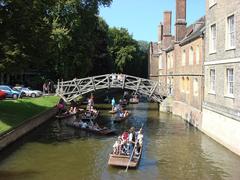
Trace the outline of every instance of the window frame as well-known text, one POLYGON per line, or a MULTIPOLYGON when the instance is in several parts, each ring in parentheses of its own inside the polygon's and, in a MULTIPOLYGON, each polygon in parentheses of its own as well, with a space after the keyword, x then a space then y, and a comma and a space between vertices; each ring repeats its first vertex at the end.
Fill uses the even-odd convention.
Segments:
POLYGON ((216 23, 212 23, 209 27, 210 27, 209 30, 209 54, 213 54, 217 52, 217 24, 216 23), (215 26, 215 38, 213 42, 213 40, 212 27, 215 26), (213 43, 215 46, 214 50, 213 48, 213 43))
POLYGON ((192 45, 189 49, 189 63, 187 64, 192 65, 194 64, 194 49, 192 45))
POLYGON ((198 78, 194 78, 193 81, 193 95, 196 96, 194 97, 199 96, 199 82, 198 78))
POLYGON ((235 49, 236 47, 236 18, 234 13, 230 14, 226 17, 226 24, 225 39, 225 49, 226 51, 235 49), (234 31, 232 32, 234 37, 234 44, 235 45, 231 46, 231 37, 230 33, 231 34, 229 25, 230 25, 229 22, 229 18, 230 18, 233 17, 234 26, 233 24, 234 31))
POLYGON ((200 49, 199 45, 197 45, 196 50, 196 64, 200 64, 200 49))
POLYGON ((186 66, 186 50, 184 48, 182 51, 182 59, 181 64, 182 66, 186 66), (184 55, 184 59, 183 57, 184 55))
POLYGON ((209 93, 214 94, 216 94, 216 69, 215 68, 211 68, 209 71, 209 93), (212 72, 214 72, 214 79, 212 79, 211 71, 212 72), (213 80, 215 81, 212 81, 213 80))
POLYGON ((226 93, 228 94, 225 94, 229 97, 234 97, 234 68, 230 67, 228 68, 226 68, 226 93), (229 70, 232 70, 232 79, 230 82, 229 77, 229 70), (231 90, 233 92, 230 92, 230 88, 231 90))

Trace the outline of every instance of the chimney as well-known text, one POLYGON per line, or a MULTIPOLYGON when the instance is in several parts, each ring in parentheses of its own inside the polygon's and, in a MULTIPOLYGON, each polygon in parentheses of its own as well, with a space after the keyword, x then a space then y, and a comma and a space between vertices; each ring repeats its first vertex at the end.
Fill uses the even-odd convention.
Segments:
POLYGON ((176 16, 175 31, 176 31, 175 33, 176 37, 175 39, 176 41, 180 41, 185 37, 186 33, 186 24, 187 26, 186 19, 186 0, 176 0, 176 16))
POLYGON ((171 42, 172 37, 171 32, 171 24, 172 12, 170 11, 165 11, 164 13, 164 17, 163 32, 163 48, 165 49, 169 47, 171 42))
POLYGON ((158 26, 158 43, 160 43, 162 41, 163 37, 163 26, 161 22, 160 23, 158 26))

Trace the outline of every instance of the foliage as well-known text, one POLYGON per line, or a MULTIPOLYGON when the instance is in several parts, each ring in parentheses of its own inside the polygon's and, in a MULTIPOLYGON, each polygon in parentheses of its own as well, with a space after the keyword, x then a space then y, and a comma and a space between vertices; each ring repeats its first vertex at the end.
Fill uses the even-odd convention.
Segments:
POLYGON ((146 44, 142 42, 138 43, 128 32, 125 28, 109 28, 106 22, 99 16, 99 6, 109 6, 113 0, 20 0, 0 0, 0 71, 7 74, 19 74, 23 72, 36 71, 41 74, 40 79, 51 79, 56 82, 59 79, 69 79, 100 74, 118 72, 144 76, 146 67, 147 57, 146 44))

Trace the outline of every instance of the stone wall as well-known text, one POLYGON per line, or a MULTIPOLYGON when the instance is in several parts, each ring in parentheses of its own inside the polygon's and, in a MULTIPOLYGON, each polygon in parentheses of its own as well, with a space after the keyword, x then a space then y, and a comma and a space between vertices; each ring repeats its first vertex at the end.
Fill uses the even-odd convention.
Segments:
POLYGON ((203 132, 215 140, 229 149, 233 152, 239 155, 240 155, 240 130, 239 132, 240 126, 240 121, 234 119, 221 114, 213 111, 206 108, 203 108, 203 117, 201 129, 203 132))
POLYGON ((18 139, 22 137, 24 135, 48 120, 52 117, 57 113, 57 108, 53 107, 55 108, 53 108, 42 113, 26 121, 17 127, 5 133, 0 136, 0 151, 4 148, 8 146, 10 144, 14 142, 18 139))

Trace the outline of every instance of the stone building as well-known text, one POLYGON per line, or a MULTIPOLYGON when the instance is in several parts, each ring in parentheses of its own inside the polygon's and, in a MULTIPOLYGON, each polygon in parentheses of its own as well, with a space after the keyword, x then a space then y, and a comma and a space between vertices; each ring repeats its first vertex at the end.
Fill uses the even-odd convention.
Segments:
POLYGON ((240 76, 240 4, 240 0, 206 0, 206 25, 205 48, 205 61, 204 65, 205 79, 205 88, 203 108, 203 116, 201 130, 220 143, 239 155, 240 155, 240 76))

